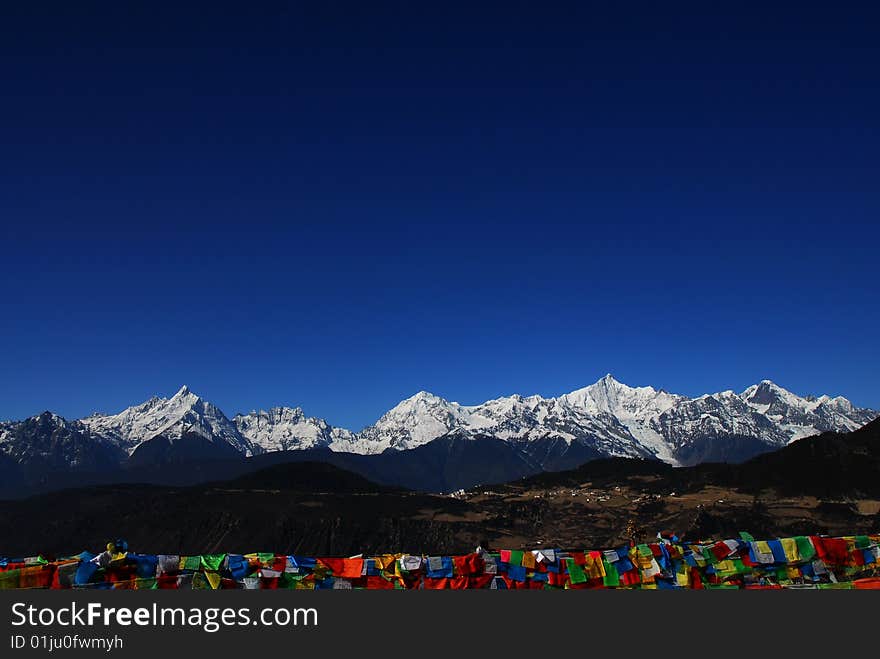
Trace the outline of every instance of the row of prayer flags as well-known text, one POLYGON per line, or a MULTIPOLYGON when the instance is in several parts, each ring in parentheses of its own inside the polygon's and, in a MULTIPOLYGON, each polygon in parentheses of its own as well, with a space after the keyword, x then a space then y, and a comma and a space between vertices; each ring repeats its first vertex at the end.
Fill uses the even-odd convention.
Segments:
POLYGON ((739 538, 705 542, 684 542, 675 537, 601 550, 569 551, 554 549, 483 551, 453 557, 405 554, 324 558, 259 552, 247 554, 206 554, 197 556, 151 555, 132 552, 94 555, 88 552, 50 561, 39 556, 0 559, 0 588, 197 589, 554 589, 606 588, 676 589, 880 588, 880 535, 830 537, 817 535, 761 540, 742 532, 739 538))

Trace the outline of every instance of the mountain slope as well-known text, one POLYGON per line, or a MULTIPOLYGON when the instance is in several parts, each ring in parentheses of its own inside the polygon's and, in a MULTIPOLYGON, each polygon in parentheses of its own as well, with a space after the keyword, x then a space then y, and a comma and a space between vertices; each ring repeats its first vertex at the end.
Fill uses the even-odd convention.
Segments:
MULTIPOLYGON (((293 461, 306 461, 326 463, 358 474, 376 483, 427 492, 448 492, 482 483, 490 483, 510 480, 540 472, 542 468, 528 454, 509 443, 493 437, 470 437, 461 432, 453 432, 410 450, 389 450, 379 454, 346 453, 327 449, 310 449, 299 451, 265 453, 251 459, 242 469, 255 469, 274 464, 293 461)), ((577 458, 577 464, 583 461, 577 458)))
POLYGON ((827 432, 792 443, 778 451, 763 454, 735 467, 732 484, 753 488, 774 487, 784 493, 807 493, 822 497, 853 496, 880 497, 880 419, 876 419, 861 428, 848 433, 827 432))
POLYGON ((276 490, 290 492, 349 494, 353 493, 372 494, 384 492, 403 492, 403 490, 377 484, 357 474, 323 462, 288 462, 263 468, 226 481, 206 484, 231 490, 242 489, 276 490))
POLYGON ((125 457, 124 452, 113 442, 93 432, 87 426, 75 421, 69 421, 48 411, 20 422, 4 424, 0 431, 0 453, 5 458, 0 466, 10 479, 46 482, 55 472, 64 471, 89 472, 116 468, 125 457))

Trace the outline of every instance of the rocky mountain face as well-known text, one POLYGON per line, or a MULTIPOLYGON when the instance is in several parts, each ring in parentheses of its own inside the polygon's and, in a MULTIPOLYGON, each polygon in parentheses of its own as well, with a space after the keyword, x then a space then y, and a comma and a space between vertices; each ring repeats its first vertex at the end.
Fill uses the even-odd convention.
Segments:
POLYGON ((324 419, 306 416, 300 408, 276 407, 266 411, 252 412, 246 415, 238 414, 231 420, 237 429, 258 451, 283 451, 327 447, 334 444, 345 445, 354 442, 354 435, 351 431, 330 426, 324 419))
POLYGON ((60 471, 92 472, 116 467, 125 457, 125 452, 112 440, 93 432, 85 425, 77 421, 69 421, 48 411, 20 422, 4 423, 0 428, 0 471, 7 482, 41 481, 60 471))
POLYGON ((281 407, 235 415, 230 421, 219 408, 183 387, 170 399, 156 397, 115 414, 97 414, 71 422, 48 412, 24 421, 0 423, 0 473, 8 484, 23 476, 67 470, 102 470, 123 465, 142 467, 202 461, 238 459, 276 452, 316 451, 322 455, 392 456, 437 443, 436 450, 417 454, 431 456, 431 460, 382 460, 385 483, 388 468, 441 470, 445 475, 430 481, 448 485, 462 483, 450 470, 468 471, 468 482, 490 482, 488 475, 499 478, 547 470, 568 469, 595 458, 612 456, 653 459, 677 466, 711 461, 738 462, 820 432, 845 432, 857 429, 878 416, 876 411, 858 408, 842 397, 800 397, 766 380, 737 393, 728 391, 691 398, 648 387, 629 387, 608 375, 592 385, 555 398, 513 395, 468 407, 423 391, 399 403, 374 424, 358 432, 332 426, 323 419, 306 416, 300 408, 281 407), (487 473, 483 480, 463 461, 489 456, 507 466, 497 475, 490 465, 475 465, 487 473), (491 450, 469 449, 467 442, 485 443, 492 439, 491 450), (501 460, 499 451, 509 454, 501 460))
POLYGON ((775 424, 791 439, 797 439, 822 432, 836 432, 856 429, 869 422, 878 415, 877 411, 855 408, 850 401, 841 396, 833 398, 826 396, 801 398, 767 380, 745 390, 740 396, 753 410, 761 414, 775 424))

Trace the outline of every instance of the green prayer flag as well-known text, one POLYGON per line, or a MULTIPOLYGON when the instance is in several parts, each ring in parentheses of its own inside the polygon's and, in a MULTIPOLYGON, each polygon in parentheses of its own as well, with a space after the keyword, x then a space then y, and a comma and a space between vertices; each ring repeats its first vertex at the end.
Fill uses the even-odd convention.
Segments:
POLYGON ((795 536, 795 540, 799 556, 802 562, 812 560, 816 552, 809 538, 805 536, 795 536))
POLYGON ((296 589, 298 584, 298 580, 295 575, 290 573, 284 572, 279 576, 278 587, 281 589, 296 589))
POLYGON ((604 587, 619 587, 620 583, 619 574, 617 569, 614 563, 609 562, 603 558, 603 563, 605 572, 605 576, 603 580, 604 587))
POLYGON ((521 566, 524 552, 520 550, 510 550, 510 556, 509 563, 510 565, 521 566))
POLYGON ((741 539, 747 542, 755 542, 755 540, 753 536, 749 533, 747 532, 741 531, 740 530, 739 535, 741 539))
POLYGON ((571 583, 583 583, 587 581, 587 579, 581 566, 576 564, 574 560, 569 558, 570 559, 566 559, 567 568, 571 583))
POLYGON ((705 561, 710 564, 713 565, 718 562, 717 558, 713 552, 711 551, 710 547, 702 547, 702 555, 705 561))
POLYGON ((227 554, 223 553, 224 554, 206 554, 200 556, 200 565, 203 569, 208 570, 215 571, 219 570, 227 554))
POLYGON ((198 571, 201 565, 201 556, 188 556, 184 558, 184 564, 183 569, 187 570, 198 571))
POLYGON ((193 590, 213 589, 206 576, 202 573, 197 572, 193 575, 192 582, 192 586, 191 586, 193 590))
POLYGON ((0 589, 17 589, 19 586, 19 581, 21 570, 19 569, 15 569, 2 572, 0 572, 0 589))

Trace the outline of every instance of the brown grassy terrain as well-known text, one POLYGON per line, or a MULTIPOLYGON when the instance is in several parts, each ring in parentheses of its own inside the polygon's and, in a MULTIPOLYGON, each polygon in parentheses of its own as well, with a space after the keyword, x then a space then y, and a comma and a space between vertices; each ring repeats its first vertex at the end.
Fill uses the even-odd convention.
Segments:
POLYGON ((770 491, 758 495, 712 486, 685 493, 655 493, 649 478, 645 488, 629 485, 596 488, 589 482, 567 488, 506 485, 496 490, 475 490, 456 497, 468 503, 472 517, 465 521, 480 526, 491 546, 519 548, 539 546, 578 547, 582 546, 599 547, 614 545, 634 537, 638 540, 648 539, 660 531, 670 531, 693 538, 703 537, 736 536, 740 530, 765 537, 822 533, 837 535, 876 531, 880 526, 880 501, 873 499, 820 500, 813 496, 780 496, 770 491))

